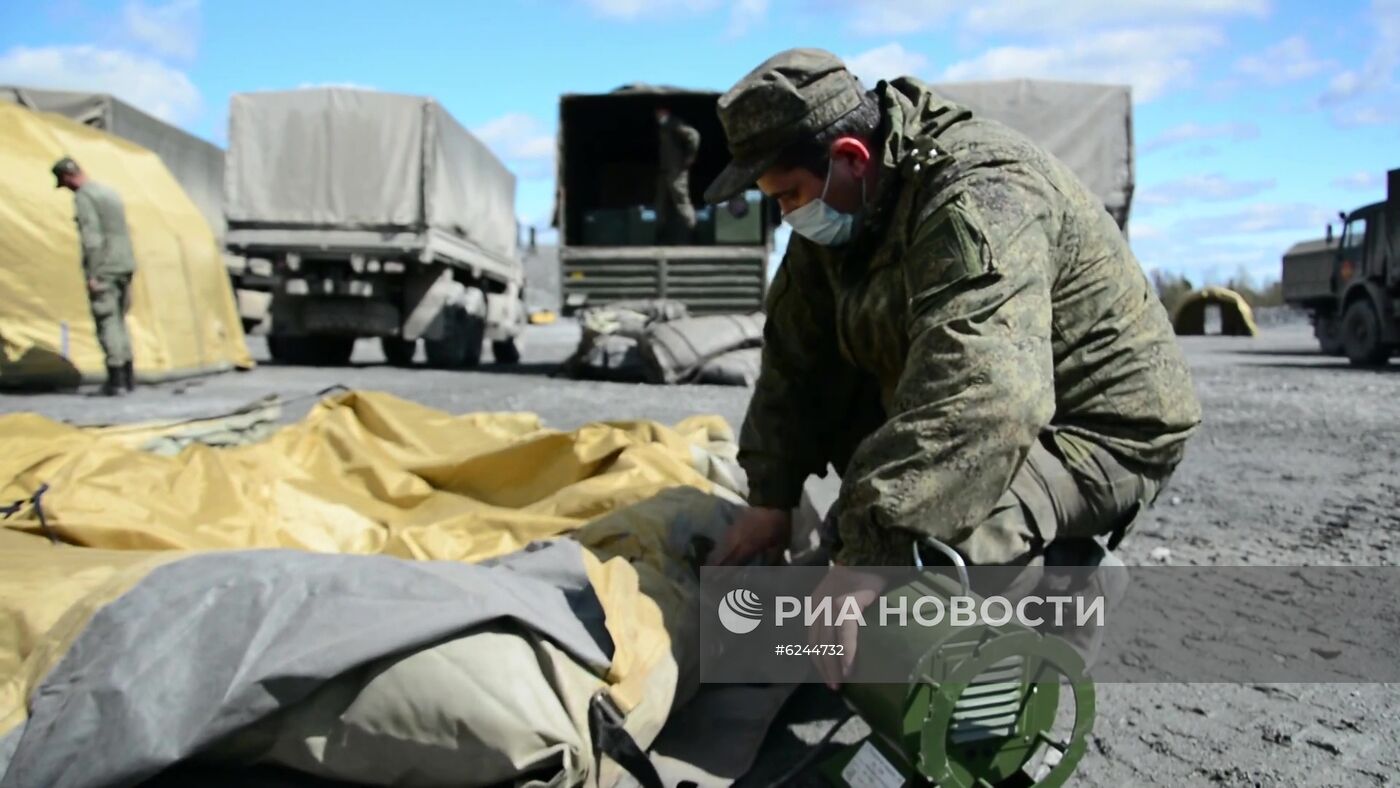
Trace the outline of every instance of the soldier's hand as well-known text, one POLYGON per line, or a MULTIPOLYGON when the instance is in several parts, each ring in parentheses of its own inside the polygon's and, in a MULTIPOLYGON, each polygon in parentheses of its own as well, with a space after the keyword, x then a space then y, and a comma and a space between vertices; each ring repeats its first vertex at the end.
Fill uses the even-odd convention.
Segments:
POLYGON ((730 525, 720 543, 711 554, 707 563, 711 565, 742 565, 757 557, 762 557, 769 563, 775 564, 781 562, 783 552, 790 543, 792 527, 791 516, 789 510, 761 507, 746 508, 730 525))
POLYGON ((857 606, 863 611, 872 605, 885 589, 886 581, 882 575, 837 564, 833 566, 811 594, 813 605, 819 605, 824 598, 831 598, 832 622, 825 622, 819 619, 809 630, 809 644, 823 647, 816 649, 814 659, 818 673, 827 687, 835 691, 850 674, 856 656, 859 627, 856 621, 848 619, 836 624, 849 599, 854 599, 857 606), (837 645, 842 648, 836 650, 829 647, 837 645))
POLYGON ((95 294, 101 290, 101 286, 99 282, 96 278, 89 278, 87 281, 88 288, 90 293, 95 294))

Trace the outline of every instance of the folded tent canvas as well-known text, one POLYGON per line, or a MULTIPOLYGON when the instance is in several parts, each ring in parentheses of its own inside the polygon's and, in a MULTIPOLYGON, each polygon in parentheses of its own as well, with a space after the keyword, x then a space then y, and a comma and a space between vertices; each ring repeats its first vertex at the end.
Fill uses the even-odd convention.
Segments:
POLYGON ((50 167, 60 156, 72 155, 94 179, 115 189, 123 197, 138 268, 132 287, 132 308, 127 318, 138 376, 146 380, 166 379, 251 366, 231 288, 213 233, 202 214, 157 155, 132 143, 60 116, 0 101, 0 283, 7 297, 0 302, 0 386, 66 386, 103 375, 104 361, 89 308, 71 192, 55 189, 50 167))

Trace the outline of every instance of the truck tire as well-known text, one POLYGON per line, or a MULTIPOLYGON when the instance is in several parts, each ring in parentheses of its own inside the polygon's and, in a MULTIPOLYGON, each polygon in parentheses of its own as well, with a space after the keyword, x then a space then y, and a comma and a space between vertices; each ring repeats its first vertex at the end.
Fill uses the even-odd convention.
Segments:
POLYGON ((340 366, 348 363, 353 352, 355 338, 343 336, 288 336, 268 335, 269 353, 276 362, 283 364, 305 366, 340 366))
POLYGON ((452 308, 445 316, 447 322, 441 340, 424 340, 425 352, 430 365, 443 369, 458 369, 473 368, 479 364, 482 353, 485 336, 485 317, 469 314, 465 309, 452 308))
POLYGON ((1381 320, 1369 298, 1363 298, 1352 303, 1346 310, 1343 325, 1343 338, 1346 354, 1352 365, 1368 367, 1384 365, 1389 359, 1389 348, 1384 344, 1381 320))
POLYGON ((521 359, 521 353, 515 338, 492 342, 492 348, 493 356, 495 363, 509 365, 519 364, 521 359))
POLYGON ((381 349, 388 363, 397 367, 412 367, 417 348, 417 340, 407 340, 397 337, 380 337, 381 349))
POLYGON ((1331 315, 1319 315, 1316 319, 1315 333, 1318 339, 1321 352, 1326 355, 1333 356, 1346 356, 1346 349, 1343 334, 1342 321, 1331 315))

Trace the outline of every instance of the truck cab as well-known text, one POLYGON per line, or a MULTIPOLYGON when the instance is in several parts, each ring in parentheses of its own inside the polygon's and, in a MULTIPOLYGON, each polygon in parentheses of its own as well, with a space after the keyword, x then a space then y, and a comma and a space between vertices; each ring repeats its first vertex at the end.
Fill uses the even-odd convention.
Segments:
POLYGON ((1346 356, 1355 366, 1383 365, 1400 345, 1400 304, 1396 304, 1400 289, 1400 169, 1389 172, 1387 199, 1340 215, 1341 222, 1339 235, 1328 225, 1326 238, 1297 244, 1285 254, 1281 265, 1284 301, 1309 312, 1322 353, 1346 356))

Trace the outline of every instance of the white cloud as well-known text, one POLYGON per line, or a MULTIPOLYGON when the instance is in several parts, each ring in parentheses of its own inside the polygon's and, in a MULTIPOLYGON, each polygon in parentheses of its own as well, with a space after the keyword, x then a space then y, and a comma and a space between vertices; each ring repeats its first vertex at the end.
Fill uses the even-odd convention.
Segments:
POLYGON ((1213 139, 1229 139, 1233 141, 1239 141, 1257 138, 1260 130, 1256 124, 1244 122, 1232 122, 1205 125, 1193 122, 1188 122, 1168 129, 1141 145, 1142 153, 1148 153, 1183 143, 1213 139))
POLYGON ((1254 180, 1233 180, 1219 173, 1188 176, 1150 186, 1143 186, 1135 199, 1145 205, 1166 206, 1193 201, 1228 201, 1246 198, 1274 188, 1276 181, 1272 179, 1254 180))
POLYGON ((850 25, 856 32, 868 35, 904 35, 934 29, 956 16, 967 30, 982 33, 1080 33, 1122 26, 1167 25, 1244 16, 1259 18, 1266 16, 1271 8, 1270 0, 1119 0, 1110 4, 1099 0, 986 0, 973 4, 951 0, 865 0, 855 6, 850 25))
POLYGON ((85 46, 15 47, 0 55, 0 82, 39 88, 62 89, 110 93, 162 119, 177 124, 186 123, 198 116, 201 110, 201 97, 198 90, 186 74, 154 59, 119 50, 85 46))
POLYGON ((1352 174, 1334 179, 1331 183, 1335 187, 1348 190, 1359 191, 1368 191, 1378 189, 1385 185, 1385 180, 1378 171, 1360 171, 1352 174))
POLYGON ((475 135, 515 168, 521 177, 532 178, 550 177, 553 173, 553 163, 556 150, 555 135, 534 117, 521 113, 509 113, 480 125, 472 130, 475 135))
POLYGON ((162 5, 148 5, 140 0, 129 0, 123 8, 123 22, 127 34, 158 55, 192 61, 197 51, 200 29, 200 0, 172 0, 162 5))
POLYGON ((861 80, 864 85, 871 87, 879 80, 920 74, 928 67, 928 60, 925 56, 906 50, 900 43, 891 43, 853 56, 843 57, 848 69, 861 80))
POLYGON ((691 14, 709 11, 718 6, 718 0, 584 0, 584 4, 600 16, 627 21, 633 21, 644 18, 654 18, 678 14, 691 14))
POLYGON ((1277 43, 1260 53, 1241 57, 1234 64, 1234 73, 1266 85, 1279 85, 1308 78, 1321 72, 1332 64, 1328 61, 1314 56, 1306 39, 1301 36, 1294 36, 1277 43))
POLYGON ((1175 224, 1175 232, 1182 237, 1197 239, 1205 237, 1263 233, 1278 231, 1306 230, 1323 226, 1331 216, 1330 212, 1317 206, 1299 203, 1256 203, 1226 214, 1190 217, 1175 224))
POLYGON ((1380 125, 1391 123, 1396 117, 1395 112, 1388 107, 1374 106, 1363 106, 1356 108, 1339 108, 1332 113, 1332 120, 1335 125, 1341 128, 1351 128, 1380 125))
POLYGON ((769 9, 769 0, 734 0, 730 13, 728 35, 732 37, 741 37, 765 20, 769 9))
POLYGON ((1393 74, 1400 63, 1400 0, 1372 0, 1367 27, 1373 32, 1372 51, 1365 63, 1358 69, 1349 69, 1336 74, 1318 100, 1318 104, 1325 107, 1345 103, 1365 94, 1393 89, 1393 74))
POLYGON ((1039 46, 1005 46, 994 48, 972 59, 953 64, 944 71, 943 79, 953 81, 976 79, 1054 78, 1101 83, 1127 83, 1133 87, 1135 101, 1149 102, 1173 87, 1191 80, 1198 54, 1224 42, 1224 36, 1212 27, 1192 27, 1122 30, 1080 36, 1066 42, 1039 46))

